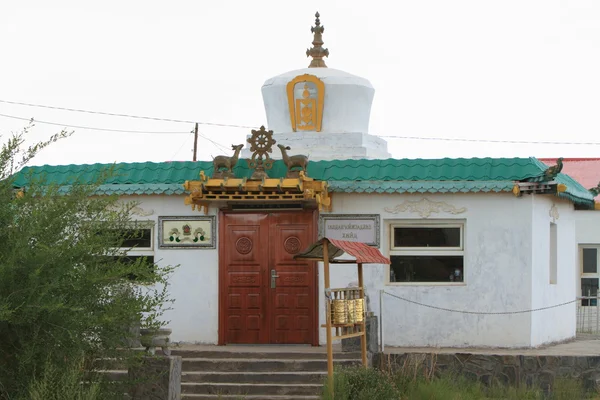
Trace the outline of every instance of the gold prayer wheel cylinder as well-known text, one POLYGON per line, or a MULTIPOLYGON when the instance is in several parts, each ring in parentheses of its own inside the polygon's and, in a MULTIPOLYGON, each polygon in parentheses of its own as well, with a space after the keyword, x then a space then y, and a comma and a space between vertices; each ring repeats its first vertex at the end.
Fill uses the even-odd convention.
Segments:
POLYGON ((347 300, 341 300, 332 300, 332 320, 334 324, 343 324, 347 323, 347 300))
POLYGON ((356 323, 355 302, 354 300, 350 299, 351 300, 346 300, 347 302, 347 322, 350 323, 356 323))
POLYGON ((359 299, 350 300, 353 302, 354 320, 353 322, 360 323, 358 322, 363 322, 364 318, 364 300, 363 298, 359 298, 359 299))

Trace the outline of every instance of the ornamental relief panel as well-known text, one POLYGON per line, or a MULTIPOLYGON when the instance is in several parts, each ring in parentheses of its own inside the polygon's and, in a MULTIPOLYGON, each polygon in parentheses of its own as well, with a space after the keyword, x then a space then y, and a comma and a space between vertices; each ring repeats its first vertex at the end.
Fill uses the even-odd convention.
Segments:
POLYGON ((296 237, 292 236, 287 238, 284 242, 284 248, 288 253, 293 255, 294 254, 298 253, 301 249, 301 241, 296 237))
POLYGON ((466 207, 459 208, 444 202, 440 202, 432 201, 426 198, 424 198, 418 201, 406 201, 393 207, 388 207, 384 208, 385 211, 394 214, 405 212, 418 213, 423 218, 427 218, 434 214, 438 214, 442 212, 455 215, 463 213, 467 211, 466 207))
POLYGON ((243 254, 244 255, 250 253, 253 247, 253 242, 247 237, 240 237, 236 242, 236 250, 237 250, 239 254, 243 254))
POLYGON ((235 284, 252 284, 256 283, 256 277, 252 276, 246 276, 243 275, 239 276, 234 276, 231 278, 231 282, 235 284))
POLYGON ((557 205, 553 203, 549 211, 549 215, 551 219, 552 217, 552 222, 555 223, 559 218, 560 217, 558 209, 556 206, 557 205))

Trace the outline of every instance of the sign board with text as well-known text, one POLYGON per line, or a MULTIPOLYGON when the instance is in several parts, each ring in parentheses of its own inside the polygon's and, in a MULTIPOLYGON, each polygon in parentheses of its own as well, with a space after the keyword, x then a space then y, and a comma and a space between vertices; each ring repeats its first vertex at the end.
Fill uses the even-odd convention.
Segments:
POLYGON ((319 217, 319 238, 326 237, 339 240, 344 240, 365 243, 372 246, 379 247, 380 237, 380 215, 376 214, 321 214, 319 217))

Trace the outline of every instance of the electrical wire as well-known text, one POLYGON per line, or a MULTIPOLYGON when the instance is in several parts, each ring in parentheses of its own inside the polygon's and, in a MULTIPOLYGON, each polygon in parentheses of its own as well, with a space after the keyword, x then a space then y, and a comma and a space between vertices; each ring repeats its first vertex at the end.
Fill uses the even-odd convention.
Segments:
MULTIPOLYGON (((123 133, 146 134, 166 134, 173 135, 190 134, 190 132, 178 131, 149 131, 129 130, 117 129, 101 128, 86 126, 64 124, 34 119, 14 116, 0 113, 0 117, 4 117, 9 118, 31 122, 57 126, 65 128, 69 128, 91 130, 113 133, 123 133)), ((200 133, 198 133, 199 137, 210 142, 220 150, 226 152, 230 150, 227 147, 219 143, 200 133)))
POLYGON ((87 110, 45 105, 21 102, 17 102, 5 100, 0 100, 0 103, 32 107, 42 108, 66 111, 84 113, 120 117, 160 121, 192 124, 197 123, 201 125, 238 128, 249 129, 255 129, 255 126, 248 126, 232 124, 228 124, 204 122, 174 119, 143 116, 128 114, 113 113, 98 111, 87 110))
MULTIPOLYGON (((255 129, 256 127, 245 125, 215 123, 153 117, 128 114, 114 113, 62 107, 4 100, 0 99, 0 103, 24 106, 92 114, 140 119, 179 123, 185 123, 192 124, 197 123, 201 125, 251 129, 255 129)), ((495 143, 518 144, 557 145, 600 145, 600 142, 573 142, 539 141, 507 140, 481 139, 455 138, 433 137, 403 136, 393 135, 377 135, 378 137, 385 138, 412 140, 449 141, 479 143, 495 143)), ((43 121, 36 121, 41 123, 83 129, 98 130, 110 132, 172 134, 185 134, 188 132, 151 132, 98 128, 79 126, 60 124, 43 121)), ((25 120, 27 119, 0 114, 0 116, 25 120)), ((205 139, 209 140, 204 136, 205 139)))
POLYGON ((476 142, 483 143, 496 143, 519 144, 530 144, 553 145, 600 145, 600 142, 565 142, 543 141, 528 141, 506 140, 480 139, 454 138, 430 137, 402 136, 385 135, 387 136, 379 136, 377 137, 386 138, 404 139, 413 140, 421 140, 444 141, 476 142))
POLYGON ((189 139, 191 135, 190 133, 190 136, 186 137, 183 142, 181 146, 178 149, 173 155, 170 159, 171 160, 175 160, 175 158, 177 155, 182 149, 185 146, 189 139))
POLYGON ((3 117, 26 121, 30 121, 38 123, 69 128, 82 129, 100 131, 118 133, 124 133, 147 134, 187 134, 190 132, 178 131, 150 131, 128 130, 117 129, 101 128, 85 126, 74 125, 51 122, 47 121, 37 120, 38 119, 20 117, 4 114, 0 114, 1 117, 3 117))

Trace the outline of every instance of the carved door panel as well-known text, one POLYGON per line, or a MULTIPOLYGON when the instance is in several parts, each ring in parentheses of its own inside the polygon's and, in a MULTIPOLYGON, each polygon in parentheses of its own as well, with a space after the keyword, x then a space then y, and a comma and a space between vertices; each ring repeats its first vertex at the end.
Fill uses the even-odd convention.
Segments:
POLYGON ((264 214, 227 214, 220 220, 225 222, 220 227, 220 297, 220 344, 231 343, 268 343, 269 339, 266 314, 266 308, 268 303, 265 278, 265 272, 268 267, 268 259, 265 252, 268 247, 268 216, 264 214))
POLYGON ((316 279, 315 262, 300 261, 294 260, 293 256, 315 241, 316 236, 312 213, 281 213, 271 214, 269 219, 270 235, 270 274, 276 274, 275 278, 270 277, 271 282, 269 311, 270 321, 270 342, 280 344, 309 344, 318 345, 315 326, 317 320, 316 315, 316 279))
POLYGON ((294 260, 293 255, 303 250, 317 238, 313 212, 283 212, 279 213, 250 213, 246 214, 228 213, 221 214, 219 232, 219 272, 220 287, 219 344, 265 344, 269 343, 288 344, 307 344, 318 345, 316 297, 316 284, 317 280, 316 263, 294 260))

